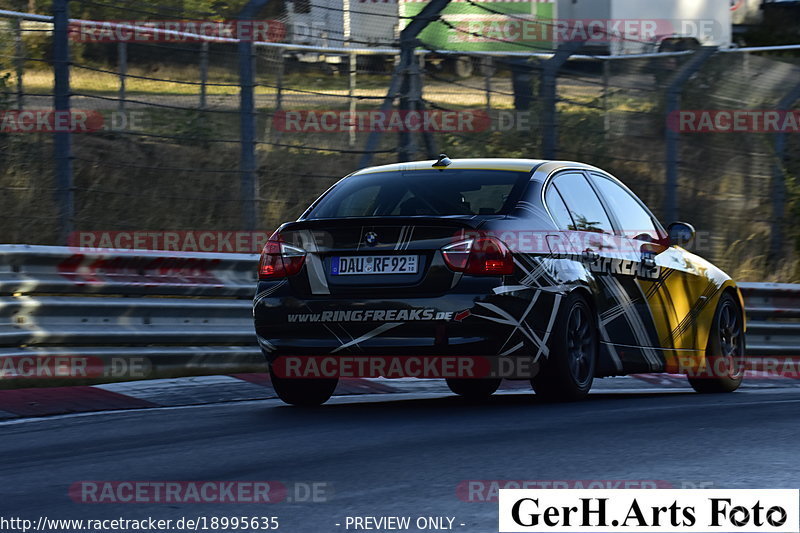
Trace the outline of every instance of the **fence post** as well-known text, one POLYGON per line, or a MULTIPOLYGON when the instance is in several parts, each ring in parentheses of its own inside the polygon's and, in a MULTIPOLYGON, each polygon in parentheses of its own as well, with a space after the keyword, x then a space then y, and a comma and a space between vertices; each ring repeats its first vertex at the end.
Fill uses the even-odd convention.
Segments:
POLYGON ((540 94, 542 109, 541 115, 542 125, 542 151, 544 159, 556 159, 558 150, 557 106, 557 76, 560 69, 573 54, 583 46, 583 42, 573 42, 560 45, 551 58, 546 60, 542 63, 540 94))
POLYGON ((678 220, 677 205, 677 198, 680 130, 678 123, 670 119, 674 114, 679 112, 681 99, 684 86, 689 80, 717 51, 717 47, 703 47, 694 53, 691 59, 676 72, 667 90, 666 114, 665 121, 666 133, 666 186, 664 206, 664 218, 669 223, 678 220))
MULTIPOLYGON (((450 0, 431 0, 409 23, 400 33, 400 52, 399 61, 393 73, 389 89, 381 107, 381 112, 385 114, 391 110, 396 95, 399 89, 401 100, 401 110, 410 104, 413 86, 410 82, 412 71, 416 72, 416 77, 419 81, 419 66, 415 57, 415 49, 419 44, 417 37, 426 26, 440 17, 441 11, 449 4, 450 0)), ((360 164, 361 169, 369 165, 380 138, 380 132, 372 131, 368 137, 360 164)), ((401 133, 400 145, 398 151, 400 160, 409 155, 410 139, 401 133)))
POLYGON ((240 128, 241 150, 240 155, 242 218, 244 230, 255 230, 257 226, 257 218, 256 207, 258 190, 256 183, 256 126, 254 89, 255 85, 254 60, 252 43, 239 41, 240 96, 240 128))
MULTIPOLYGON (((404 61, 407 67, 400 91, 400 113, 416 112, 423 113, 424 109, 422 97, 422 84, 420 63, 415 52, 416 46, 409 46, 406 52, 411 56, 404 61)), ((418 148, 410 132, 401 130, 399 138, 399 161, 404 162, 412 159, 418 148)), ((432 132, 423 130, 422 135, 426 156, 434 159, 437 153, 435 140, 432 132)))
POLYGON ((120 41, 117 46, 118 56, 119 95, 118 100, 118 109, 121 114, 124 113, 126 105, 126 80, 128 63, 127 56, 127 43, 124 41, 120 41))
MULTIPOLYGON (((411 77, 411 94, 412 108, 421 113, 424 113, 425 107, 423 100, 423 82, 422 73, 424 69, 421 60, 424 61, 424 55, 419 55, 412 60, 410 73, 411 77)), ((428 158, 435 159, 438 154, 434 133, 423 128, 422 135, 425 153, 428 158)))
MULTIPOLYGON (((241 145, 240 162, 241 181, 240 190, 243 230, 256 230, 258 223, 258 188, 256 178, 256 130, 255 91, 255 71, 253 45, 252 40, 240 38, 243 32, 239 32, 238 51, 238 60, 240 87, 240 141, 241 145)), ((267 5, 270 0, 249 0, 237 17, 238 25, 251 23, 257 13, 267 5)), ((252 31, 244 33, 252 35, 252 31)))
POLYGON ((490 56, 483 56, 481 65, 484 77, 484 87, 486 94, 486 110, 487 114, 491 112, 492 104, 492 95, 491 97, 492 89, 493 65, 493 58, 490 56))
POLYGON ((285 67, 284 48, 278 48, 277 56, 278 60, 278 66, 276 80, 277 87, 276 92, 275 110, 279 112, 282 108, 283 92, 283 84, 285 72, 285 67))
POLYGON ((205 110, 207 105, 207 94, 208 72, 209 50, 209 45, 208 41, 203 41, 201 44, 200 59, 200 76, 201 80, 200 93, 200 99, 199 106, 201 110, 205 110))
MULTIPOLYGON (((72 171, 71 134, 68 130, 61 130, 56 127, 54 134, 54 151, 56 182, 56 200, 58 211, 58 243, 62 245, 67 244, 68 239, 74 228, 74 189, 72 171)), ((53 0, 53 22, 54 26, 53 39, 54 91, 54 108, 56 113, 69 115, 71 111, 70 103, 70 55, 69 32, 69 0, 53 0)))
POLYGON ((352 52, 349 55, 349 83, 348 87, 349 105, 349 111, 352 122, 352 124, 349 129, 349 146, 351 147, 355 146, 356 140, 356 133, 357 122, 356 118, 357 106, 356 98, 357 68, 357 57, 356 53, 352 52))
MULTIPOLYGON (((399 63, 395 68, 390 82, 390 86, 380 108, 380 112, 385 116, 392 108, 395 98, 399 90, 401 81, 400 67, 399 63)), ((359 163, 359 168, 364 168, 370 166, 381 136, 381 132, 376 130, 371 130, 365 144, 364 152, 359 163)))
POLYGON ((610 106, 609 102, 611 67, 610 59, 602 59, 603 69, 603 97, 604 119, 604 134, 607 135, 610 133, 611 127, 610 106))
POLYGON ((24 46, 22 36, 22 19, 18 17, 14 19, 14 58, 16 82, 16 102, 18 111, 24 109, 24 88, 23 84, 24 68, 24 46))
POLYGON ((274 109, 271 119, 266 126, 269 132, 269 136, 270 142, 276 142, 281 136, 282 132, 275 129, 275 117, 282 111, 283 97, 283 85, 285 70, 284 49, 279 47, 276 51, 277 64, 276 81, 276 89, 274 109))
MULTIPOLYGON (((407 39, 405 42, 401 42, 400 61, 402 70, 400 90, 399 107, 401 114, 407 113, 413 109, 413 105, 412 101, 414 92, 412 71, 415 60, 414 53, 415 43, 407 39)), ((416 146, 414 143, 410 132, 402 130, 399 132, 398 151, 398 160, 401 162, 409 161, 416 150, 416 146)))
MULTIPOLYGON (((785 246, 784 239, 784 223, 786 192, 786 178, 784 165, 786 156, 786 131, 780 130, 775 134, 774 145, 775 151, 771 189, 773 207, 772 218, 772 226, 769 256, 770 263, 774 264, 780 257, 785 246)), ((778 105, 778 111, 785 113, 790 111, 794 105, 800 98, 800 83, 782 98, 778 105)))

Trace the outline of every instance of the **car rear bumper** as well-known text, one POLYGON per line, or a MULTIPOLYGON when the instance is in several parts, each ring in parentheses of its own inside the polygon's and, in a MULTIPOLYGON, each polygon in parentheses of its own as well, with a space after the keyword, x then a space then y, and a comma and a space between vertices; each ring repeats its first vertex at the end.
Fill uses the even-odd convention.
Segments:
POLYGON ((523 287, 511 292, 498 278, 480 280, 485 285, 480 292, 475 292, 475 283, 469 284, 470 292, 459 292, 455 289, 443 296, 428 298, 352 298, 330 297, 296 298, 286 286, 283 295, 280 290, 272 292, 270 286, 261 283, 254 304, 255 329, 262 349, 269 362, 283 355, 344 355, 385 356, 401 355, 460 356, 536 355, 545 349, 547 337, 555 315, 556 294, 523 287))

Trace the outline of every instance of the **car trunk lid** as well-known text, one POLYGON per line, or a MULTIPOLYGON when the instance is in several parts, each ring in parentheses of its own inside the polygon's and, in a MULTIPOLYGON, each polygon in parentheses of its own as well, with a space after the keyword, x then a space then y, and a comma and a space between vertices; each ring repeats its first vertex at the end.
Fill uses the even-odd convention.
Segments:
POLYGON ((476 231, 490 216, 452 216, 447 217, 374 217, 335 219, 319 219, 295 222, 284 225, 280 231, 281 238, 286 242, 307 250, 306 266, 301 273, 291 279, 293 289, 303 295, 334 295, 381 294, 392 295, 403 291, 424 294, 442 293, 454 285, 459 275, 446 266, 441 255, 441 249, 476 231))

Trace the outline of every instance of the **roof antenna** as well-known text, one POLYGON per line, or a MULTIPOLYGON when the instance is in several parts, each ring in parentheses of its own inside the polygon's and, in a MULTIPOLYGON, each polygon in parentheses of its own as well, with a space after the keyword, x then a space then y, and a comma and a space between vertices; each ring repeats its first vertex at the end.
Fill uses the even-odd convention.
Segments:
POLYGON ((450 165, 452 162, 449 157, 445 154, 440 154, 438 160, 433 164, 433 168, 440 169, 438 170, 443 170, 450 165))

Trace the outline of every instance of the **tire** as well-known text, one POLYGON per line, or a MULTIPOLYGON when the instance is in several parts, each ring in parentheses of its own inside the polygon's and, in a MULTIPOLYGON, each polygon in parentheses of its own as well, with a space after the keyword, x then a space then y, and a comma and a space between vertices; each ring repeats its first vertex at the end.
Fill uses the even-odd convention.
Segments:
POLYGON ((549 341, 549 356, 542 364, 541 371, 530 381, 537 396, 549 401, 576 401, 584 399, 588 394, 592 386, 598 356, 598 338, 595 315, 587 300, 579 294, 573 292, 564 300, 549 341))
POLYGON ((446 382, 451 391, 456 394, 470 400, 477 401, 486 400, 497 391, 501 383, 502 379, 465 379, 447 378, 446 382))
POLYGON ((743 381, 745 369, 745 338, 742 311, 734 298, 726 292, 721 298, 714 316, 712 327, 706 351, 706 367, 700 376, 689 377, 689 381, 694 390, 700 393, 729 393, 737 390, 743 381))
POLYGON ((288 404, 297 406, 310 407, 322 405, 331 398, 338 383, 338 379, 312 379, 290 378, 279 377, 270 371, 270 376, 272 385, 278 396, 282 401, 288 404))

